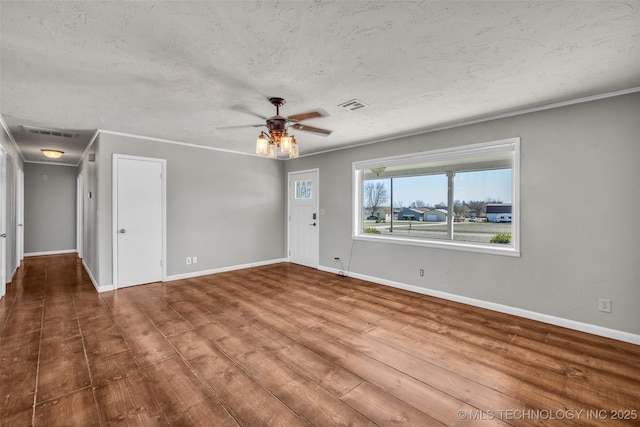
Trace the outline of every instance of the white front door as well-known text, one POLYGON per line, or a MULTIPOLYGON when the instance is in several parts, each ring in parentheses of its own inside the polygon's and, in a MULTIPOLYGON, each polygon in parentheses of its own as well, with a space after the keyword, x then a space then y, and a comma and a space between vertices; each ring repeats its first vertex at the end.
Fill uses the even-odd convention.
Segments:
POLYGON ((293 172, 289 174, 289 225, 288 230, 289 262, 296 263, 315 268, 318 266, 318 233, 319 227, 318 204, 318 170, 299 172, 293 172))
POLYGON ((163 277, 162 262, 163 258, 164 222, 164 160, 126 156, 114 154, 114 284, 117 288, 160 281, 163 277))

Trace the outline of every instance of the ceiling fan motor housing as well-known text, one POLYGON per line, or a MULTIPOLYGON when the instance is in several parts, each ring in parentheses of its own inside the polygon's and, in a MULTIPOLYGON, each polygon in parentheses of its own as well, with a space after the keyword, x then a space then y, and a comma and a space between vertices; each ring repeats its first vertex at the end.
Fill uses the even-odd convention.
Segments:
POLYGON ((272 104, 276 107, 276 115, 271 117, 266 120, 269 131, 272 136, 278 145, 282 136, 287 130, 289 124, 288 119, 284 117, 279 115, 279 107, 285 104, 285 99, 277 97, 273 97, 269 99, 272 104))
POLYGON ((289 124, 288 120, 284 117, 277 115, 267 119, 267 125, 270 134, 279 147, 281 139, 286 132, 289 124))
POLYGON ((279 131, 283 132, 287 130, 289 124, 287 118, 277 115, 267 119, 267 126, 271 132, 275 131, 279 131))

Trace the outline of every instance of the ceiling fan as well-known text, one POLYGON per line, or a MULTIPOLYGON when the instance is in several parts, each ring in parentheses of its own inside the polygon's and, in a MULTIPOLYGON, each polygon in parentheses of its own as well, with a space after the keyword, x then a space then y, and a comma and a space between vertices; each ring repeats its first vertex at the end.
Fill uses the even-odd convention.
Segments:
POLYGON ((279 108, 287 102, 282 98, 276 97, 272 97, 268 99, 276 108, 276 115, 266 119, 268 130, 269 128, 270 133, 275 130, 286 130, 289 126, 295 129, 320 134, 324 136, 331 134, 331 131, 301 124, 298 122, 308 119, 323 116, 320 112, 315 111, 306 113, 298 114, 286 117, 280 116, 279 108))
POLYGON ((305 113, 292 115, 287 117, 281 116, 279 110, 285 103, 285 99, 278 97, 269 98, 270 103, 276 107, 276 115, 265 119, 267 124, 253 125, 248 126, 257 127, 266 126, 269 133, 262 131, 257 140, 256 153, 262 155, 266 155, 271 158, 277 158, 277 148, 279 147, 283 153, 288 153, 290 158, 298 157, 298 149, 297 144, 293 135, 289 135, 288 130, 293 129, 314 133, 324 136, 330 135, 332 131, 310 126, 300 123, 301 121, 322 116, 321 112, 315 111, 305 113))

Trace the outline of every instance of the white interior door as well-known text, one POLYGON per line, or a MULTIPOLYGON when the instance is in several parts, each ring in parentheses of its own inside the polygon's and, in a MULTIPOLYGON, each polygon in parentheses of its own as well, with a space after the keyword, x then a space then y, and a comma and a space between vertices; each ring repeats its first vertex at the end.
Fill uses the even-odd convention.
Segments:
POLYGON ((159 281, 163 278, 162 272, 164 229, 164 160, 125 156, 115 154, 114 159, 114 283, 117 288, 159 281))
POLYGON ((318 237, 319 223, 318 208, 319 204, 318 193, 318 170, 289 173, 289 224, 288 231, 289 261, 295 263, 315 268, 318 266, 318 237))
POLYGON ((6 201, 7 190, 6 186, 7 182, 7 169, 6 160, 7 156, 4 150, 0 146, 0 299, 4 296, 6 292, 6 242, 7 233, 6 220, 7 216, 6 201))
POLYGON ((24 229, 23 225, 24 221, 24 171, 19 168, 18 175, 16 197, 16 264, 15 268, 19 267, 24 256, 24 229))
POLYGON ((76 211, 76 247, 78 254, 78 258, 83 258, 83 243, 84 239, 83 235, 84 225, 84 199, 83 178, 80 173, 77 178, 76 211))

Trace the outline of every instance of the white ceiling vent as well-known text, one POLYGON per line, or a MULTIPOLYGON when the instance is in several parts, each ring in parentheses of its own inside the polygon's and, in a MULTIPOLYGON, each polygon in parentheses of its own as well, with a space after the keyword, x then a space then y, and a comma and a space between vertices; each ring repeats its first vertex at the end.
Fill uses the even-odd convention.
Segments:
POLYGON ((356 99, 353 99, 338 105, 340 107, 353 111, 367 106, 368 105, 361 101, 356 99))
POLYGON ((54 129, 34 127, 33 126, 21 125, 24 132, 52 136, 67 138, 77 138, 77 133, 66 132, 54 129))

